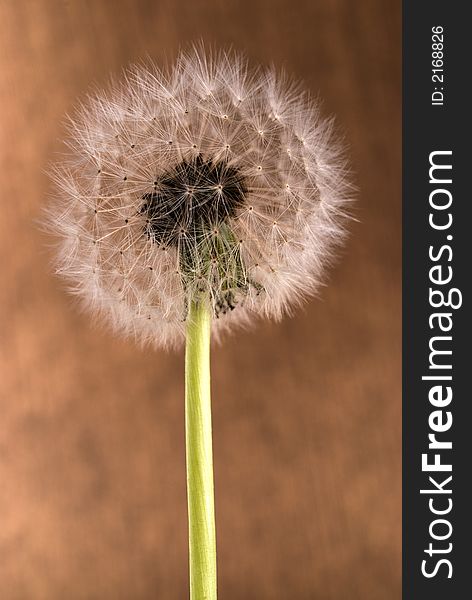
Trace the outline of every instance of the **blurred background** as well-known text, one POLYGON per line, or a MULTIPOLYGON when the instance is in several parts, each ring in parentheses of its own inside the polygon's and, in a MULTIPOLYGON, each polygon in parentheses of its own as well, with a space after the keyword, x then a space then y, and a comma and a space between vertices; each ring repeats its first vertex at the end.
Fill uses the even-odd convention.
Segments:
POLYGON ((401 3, 394 0, 152 0, 0 0, 1 253, 0 374, 0 599, 5 600, 114 600, 183 599, 188 595, 183 393, 183 353, 143 350, 114 336, 81 313, 50 271, 48 241, 35 225, 52 187, 44 171, 62 149, 63 119, 92 83, 100 86, 129 63, 148 55, 158 62, 174 58, 180 46, 199 40, 243 50, 254 64, 274 62, 305 81, 307 87, 324 98, 324 114, 334 113, 348 143, 359 196, 350 240, 319 301, 312 301, 293 318, 236 334, 213 352, 214 435, 220 598, 227 600, 394 600, 401 596, 401 432, 400 325, 401 195, 400 134, 401 102, 401 3))

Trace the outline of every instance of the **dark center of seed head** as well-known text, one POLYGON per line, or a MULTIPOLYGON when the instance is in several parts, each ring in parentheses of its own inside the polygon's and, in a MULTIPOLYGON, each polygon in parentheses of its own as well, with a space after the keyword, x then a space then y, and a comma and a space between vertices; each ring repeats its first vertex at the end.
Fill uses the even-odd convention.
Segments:
POLYGON ((144 195, 141 213, 146 215, 147 223, 146 231, 149 238, 157 243, 168 245, 177 245, 180 236, 193 237, 198 242, 200 237, 213 230, 230 218, 236 216, 238 209, 243 206, 247 192, 244 180, 237 168, 231 166, 225 161, 206 160, 200 155, 194 159, 183 161, 155 181, 154 191, 144 195))

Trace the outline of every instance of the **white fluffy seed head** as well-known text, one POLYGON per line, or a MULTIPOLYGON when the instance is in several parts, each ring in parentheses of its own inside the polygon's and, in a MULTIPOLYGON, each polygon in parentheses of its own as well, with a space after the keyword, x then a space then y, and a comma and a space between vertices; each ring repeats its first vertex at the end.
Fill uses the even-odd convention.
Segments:
POLYGON ((108 319, 117 331, 155 345, 175 345, 183 340, 190 301, 208 301, 214 316, 213 329, 216 334, 231 326, 250 322, 256 316, 279 318, 308 295, 316 293, 325 267, 343 238, 349 189, 343 155, 332 135, 332 122, 321 118, 316 103, 293 82, 273 70, 250 69, 245 59, 230 52, 206 55, 202 47, 180 55, 172 68, 162 72, 155 67, 133 67, 120 82, 88 98, 70 121, 69 155, 52 171, 59 193, 48 210, 48 226, 59 238, 56 268, 87 307, 108 319))

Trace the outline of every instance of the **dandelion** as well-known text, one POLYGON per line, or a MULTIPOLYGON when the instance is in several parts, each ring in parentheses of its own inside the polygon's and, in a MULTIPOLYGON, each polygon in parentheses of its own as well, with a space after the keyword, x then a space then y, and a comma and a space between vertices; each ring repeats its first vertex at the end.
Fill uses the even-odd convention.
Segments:
POLYGON ((49 227, 59 238, 56 268, 88 309, 108 320, 115 331, 155 346, 177 346, 186 339, 186 415, 191 599, 216 599, 216 558, 213 501, 209 350, 210 336, 239 325, 246 325, 260 317, 279 319, 319 289, 325 268, 343 237, 349 191, 342 152, 332 136, 332 121, 321 118, 318 106, 297 83, 271 69, 251 69, 244 58, 230 52, 207 55, 202 47, 180 54, 173 67, 164 71, 155 68, 133 67, 121 82, 89 97, 70 121, 69 153, 53 173, 59 192, 48 212, 49 227))

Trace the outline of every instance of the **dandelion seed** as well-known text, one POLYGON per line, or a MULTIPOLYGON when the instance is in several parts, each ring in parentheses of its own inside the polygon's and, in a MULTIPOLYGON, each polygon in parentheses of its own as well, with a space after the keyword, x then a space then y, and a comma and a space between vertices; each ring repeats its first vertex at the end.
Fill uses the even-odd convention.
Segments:
POLYGON ((212 306, 214 334, 260 316, 278 318, 317 290, 325 267, 343 236, 343 225, 349 193, 342 153, 331 135, 332 123, 320 118, 317 105, 295 84, 272 70, 250 69, 242 57, 221 53, 207 59, 201 49, 180 55, 174 67, 167 72, 136 67, 117 85, 88 99, 71 121, 68 158, 53 171, 60 192, 48 215, 51 228, 61 239, 56 267, 87 306, 108 319, 116 331, 156 345, 175 345, 184 340, 186 320, 191 300, 205 294, 212 306), (129 258, 129 294, 116 291, 113 262, 124 247, 129 258), (153 262, 156 274, 151 290, 141 267, 153 262), (92 283, 88 277, 92 267, 97 274, 92 283), (93 222, 88 216, 90 208, 95 212, 93 222), (278 264, 277 276, 270 265, 278 264), (237 242, 242 236, 245 240, 243 247, 237 242), (152 323, 142 318, 150 313, 152 323), (273 222, 279 235, 273 236, 273 222), (218 269, 209 267, 216 261, 218 269))

